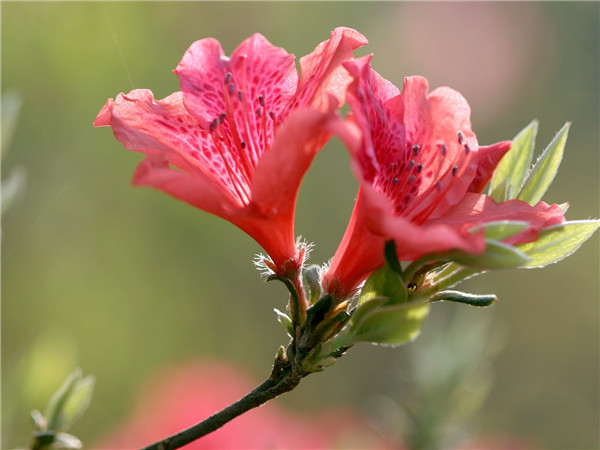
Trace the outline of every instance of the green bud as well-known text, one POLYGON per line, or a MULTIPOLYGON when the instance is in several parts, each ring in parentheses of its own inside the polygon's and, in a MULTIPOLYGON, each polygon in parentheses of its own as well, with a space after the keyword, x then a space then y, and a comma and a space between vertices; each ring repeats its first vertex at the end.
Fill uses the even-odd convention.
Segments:
POLYGON ((468 304, 472 306, 483 307, 488 306, 497 301, 497 297, 493 294, 489 295, 478 295, 449 290, 450 291, 443 291, 436 294, 430 298, 430 302, 441 301, 448 301, 468 304))

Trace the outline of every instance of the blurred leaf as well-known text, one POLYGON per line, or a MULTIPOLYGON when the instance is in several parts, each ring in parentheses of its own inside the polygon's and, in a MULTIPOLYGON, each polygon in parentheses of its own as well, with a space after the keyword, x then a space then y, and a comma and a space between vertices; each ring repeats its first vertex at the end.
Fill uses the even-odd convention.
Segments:
POLYGON ((1 214, 3 215, 11 208, 18 196, 22 194, 26 185, 26 170, 20 167, 16 167, 11 170, 10 174, 7 179, 2 180, 1 187, 1 214))
POLYGON ((83 445, 81 441, 76 437, 70 434, 64 433, 59 433, 55 436, 54 445, 59 448, 74 449, 80 449, 83 445))
POLYGON ((81 371, 78 367, 70 373, 56 392, 52 396, 44 414, 47 421, 47 430, 55 431, 63 429, 64 421, 63 409, 71 393, 75 387, 76 382, 81 378, 81 371))
POLYGON ((493 174, 489 190, 493 199, 501 203, 511 197, 511 193, 519 192, 524 180, 532 159, 538 127, 538 120, 534 120, 527 126, 513 139, 511 148, 501 160, 493 174))
POLYGON ((67 377, 61 386, 53 395, 48 405, 45 413, 45 417, 47 421, 47 429, 51 431, 58 431, 67 430, 85 411, 89 405, 93 391, 95 381, 93 376, 87 376, 82 378, 81 370, 77 368, 67 377))
POLYGON ((86 411, 90 404, 95 384, 95 378, 90 374, 76 381, 66 402, 63 408, 63 429, 68 430, 86 411))
POLYGON ((1 104, 2 124, 2 136, 1 140, 2 150, 2 157, 3 157, 11 142, 15 132, 19 114, 22 104, 22 95, 16 90, 8 90, 2 94, 1 104))
POLYGON ((409 303, 395 304, 378 308, 366 314, 362 318, 355 326, 353 332, 355 342, 369 342, 382 345, 392 346, 396 346, 410 341, 417 337, 429 310, 429 303, 409 303))
POLYGON ((569 122, 564 125, 538 159, 532 169, 529 173, 525 182, 519 192, 516 198, 527 202, 532 205, 537 204, 550 186, 559 168, 563 155, 567 139, 569 129, 571 124, 569 122))
POLYGON ((600 226, 600 220, 583 220, 579 221, 570 221, 549 227, 541 231, 537 241, 518 245, 517 248, 526 254, 532 259, 522 266, 528 268, 536 268, 560 261, 575 252, 600 226))

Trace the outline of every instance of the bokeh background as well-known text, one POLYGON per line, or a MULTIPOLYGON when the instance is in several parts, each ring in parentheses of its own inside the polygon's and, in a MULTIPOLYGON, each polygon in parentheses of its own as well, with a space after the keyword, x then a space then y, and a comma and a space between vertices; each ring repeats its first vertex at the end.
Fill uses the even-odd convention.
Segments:
MULTIPOLYGON (((205 356, 217 357, 242 368, 260 381, 266 375, 278 346, 287 342, 272 307, 285 308, 284 287, 262 282, 251 262, 259 247, 233 226, 150 189, 132 188, 128 182, 141 155, 124 150, 108 129, 93 129, 92 122, 107 98, 134 88, 150 88, 159 99, 178 89, 178 79, 171 71, 192 41, 209 36, 219 39, 228 54, 245 38, 257 31, 298 57, 307 54, 337 26, 349 26, 362 32, 371 43, 356 54, 374 53, 373 67, 399 86, 406 75, 425 75, 433 86, 448 85, 462 92, 471 104, 473 128, 482 144, 510 138, 536 117, 541 122, 536 146, 541 150, 566 121, 573 121, 562 169, 545 199, 557 203, 571 201, 568 219, 585 219, 599 216, 599 4, 595 2, 534 3, 252 2, 195 3, 2 2, 2 93, 16 89, 24 100, 14 137, 2 161, 3 178, 16 166, 27 170, 26 189, 2 221, 2 449, 24 445, 31 430, 29 410, 42 407, 75 364, 98 379, 91 407, 72 431, 90 446, 126 418, 143 379, 162 366, 205 356)), ((597 234, 576 255, 543 270, 501 271, 470 280, 464 289, 479 293, 497 293, 501 302, 486 310, 461 308, 465 333, 486 315, 494 329, 483 345, 500 350, 484 373, 490 384, 487 399, 463 427, 476 438, 517 436, 535 448, 598 448, 599 400, 599 260, 597 234)), ((312 414, 332 405, 352 407, 378 420, 385 399, 397 399, 415 389, 410 375, 411 345, 396 350, 362 344, 325 372, 308 377, 297 390, 276 401, 292 409, 312 414)), ((356 187, 343 146, 333 140, 318 156, 301 189, 297 217, 297 232, 317 245, 310 258, 313 263, 327 262, 339 242, 351 209, 356 187)), ((422 339, 448 343, 438 324, 458 313, 453 305, 439 304, 424 327, 422 339)), ((401 436, 404 424, 388 415, 385 419, 401 436)), ((415 398, 435 410, 435 398, 420 398, 415 398)))

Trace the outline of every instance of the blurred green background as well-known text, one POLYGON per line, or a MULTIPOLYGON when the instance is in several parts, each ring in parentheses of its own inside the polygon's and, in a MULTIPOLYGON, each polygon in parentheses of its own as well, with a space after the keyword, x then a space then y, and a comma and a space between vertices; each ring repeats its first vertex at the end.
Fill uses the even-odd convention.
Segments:
MULTIPOLYGON (((545 199, 552 203, 571 202, 568 219, 585 219, 599 216, 599 3, 588 3, 314 3, 154 2, 150 3, 2 2, 2 92, 18 89, 24 101, 12 144, 2 162, 3 177, 17 165, 27 169, 27 190, 2 221, 2 449, 25 445, 31 426, 28 415, 31 408, 43 408, 49 396, 76 364, 98 378, 91 408, 72 431, 89 445, 128 413, 142 378, 164 363, 213 354, 243 366, 259 380, 266 375, 278 346, 287 340, 271 309, 286 307, 283 286, 263 283, 250 261, 260 248, 235 227, 153 190, 130 187, 129 182, 140 155, 125 150, 107 129, 94 129, 91 124, 108 97, 137 88, 150 88, 158 99, 178 90, 178 78, 171 72, 192 41, 210 36, 220 40, 227 54, 252 33, 259 32, 298 57, 307 54, 337 26, 349 26, 362 32, 371 43, 356 54, 374 53, 373 68, 400 86, 405 75, 426 75, 432 87, 446 84, 462 92, 472 106, 472 124, 481 144, 511 138, 535 117, 541 122, 536 146, 541 150, 565 121, 573 121, 562 169, 545 199)), ((488 310, 461 309, 475 322, 485 314, 501 329, 505 347, 493 364, 494 380, 489 397, 468 427, 477 436, 523 436, 543 448, 599 448, 598 238, 597 234, 575 256, 543 270, 503 271, 476 278, 462 287, 477 293, 496 293, 501 301, 488 310)), ((397 397, 412 386, 389 374, 405 367, 408 346, 395 350, 362 344, 326 372, 307 378, 302 385, 279 401, 298 410, 313 411, 328 405, 348 405, 369 412, 374 395, 397 397)), ((333 140, 316 160, 301 189, 297 215, 297 233, 317 244, 310 261, 321 264, 331 258, 347 222, 356 188, 344 149, 333 140)), ((453 315, 454 305, 435 305, 433 316, 453 315)), ((434 319, 424 327, 424 335, 436 336, 434 319)))

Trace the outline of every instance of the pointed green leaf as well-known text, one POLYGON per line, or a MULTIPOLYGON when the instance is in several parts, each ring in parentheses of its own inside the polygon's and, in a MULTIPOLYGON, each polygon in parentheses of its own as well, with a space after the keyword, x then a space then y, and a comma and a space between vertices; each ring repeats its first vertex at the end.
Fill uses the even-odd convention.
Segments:
MULTIPOLYGON (((493 175, 490 185, 490 193, 492 193, 500 186, 506 182, 506 186, 495 194, 499 195, 501 191, 507 194, 519 192, 524 180, 532 159, 538 127, 538 120, 534 120, 526 127, 513 139, 511 148, 502 159, 498 165, 493 175)), ((501 202, 512 197, 502 196, 505 198, 495 198, 495 200, 501 202)))
POLYGON ((275 313, 277 314, 277 318, 281 325, 283 326, 287 333, 290 337, 294 337, 293 326, 292 322, 288 315, 282 312, 276 308, 274 308, 275 313))
POLYGON ((486 238, 501 241, 520 232, 529 226, 529 223, 524 221, 501 220, 499 221, 489 222, 480 226, 475 227, 470 230, 471 232, 476 233, 483 229, 486 238))
POLYGON ((532 169, 529 173, 526 180, 517 196, 518 199, 525 201, 532 205, 536 204, 540 201, 555 177, 562 159, 568 135, 568 132, 571 124, 569 122, 564 125, 538 159, 532 169))
POLYGON ((81 377, 81 370, 77 368, 70 373, 56 392, 52 396, 44 414, 47 420, 47 429, 51 431, 57 431, 62 429, 64 424, 64 419, 63 410, 66 403, 77 382, 81 377))
POLYGON ((505 178, 502 182, 492 189, 490 188, 489 192, 489 196, 497 202, 500 203, 512 198, 512 190, 508 178, 505 178))
POLYGON ((357 323, 353 332, 355 342, 369 342, 382 345, 395 346, 408 342, 417 337, 429 310, 429 303, 409 303, 395 304, 378 308, 365 315, 359 323, 357 323))
POLYGON ((452 259, 461 265, 473 268, 486 269, 491 269, 508 268, 522 266, 531 259, 522 251, 510 245, 491 239, 486 239, 486 249, 484 253, 480 254, 473 254, 461 252, 456 252, 452 259))
POLYGON ((76 420, 80 418, 89 406, 92 396, 95 384, 95 378, 89 375, 76 381, 76 382, 63 408, 63 429, 68 430, 76 420))
POLYGON ((529 268, 543 267, 549 264, 557 262, 565 258, 575 252, 600 226, 600 220, 582 220, 580 221, 570 221, 549 227, 541 231, 537 241, 518 245, 517 248, 526 254, 531 258, 529 262, 525 263, 522 267, 529 268))
POLYGON ((468 304, 472 306, 483 307, 488 306, 497 301, 497 297, 493 294, 487 295, 478 295, 457 291, 453 291, 449 290, 440 292, 431 297, 431 301, 448 301, 468 304))

